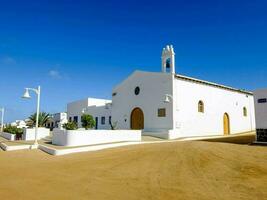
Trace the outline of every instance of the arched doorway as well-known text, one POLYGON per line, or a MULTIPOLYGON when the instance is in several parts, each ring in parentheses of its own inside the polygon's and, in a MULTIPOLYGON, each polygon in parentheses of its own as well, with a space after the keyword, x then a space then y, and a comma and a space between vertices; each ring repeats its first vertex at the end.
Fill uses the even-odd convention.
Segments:
POLYGON ((226 113, 224 113, 223 120, 224 134, 225 135, 229 135, 230 133, 230 119, 228 114, 226 113))
POLYGON ((144 129, 144 116, 143 111, 139 108, 135 108, 132 110, 131 117, 131 129, 137 130, 144 129))

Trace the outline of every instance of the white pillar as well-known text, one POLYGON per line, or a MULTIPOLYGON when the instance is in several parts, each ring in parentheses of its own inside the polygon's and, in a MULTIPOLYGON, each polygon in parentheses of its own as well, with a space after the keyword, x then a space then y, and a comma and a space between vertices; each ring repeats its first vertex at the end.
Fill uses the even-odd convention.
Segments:
POLYGON ((4 113, 5 111, 3 107, 1 110, 2 111, 1 115, 2 113, 1 120, 1 132, 3 132, 4 122, 4 113))
POLYGON ((170 45, 170 52, 171 66, 171 73, 174 74, 175 74, 175 55, 174 50, 172 45, 170 45))
POLYGON ((37 107, 36 116, 36 120, 35 135, 35 140, 34 145, 38 145, 38 126, 39 120, 40 104, 40 96, 41 90, 40 86, 38 86, 37 93, 37 107))

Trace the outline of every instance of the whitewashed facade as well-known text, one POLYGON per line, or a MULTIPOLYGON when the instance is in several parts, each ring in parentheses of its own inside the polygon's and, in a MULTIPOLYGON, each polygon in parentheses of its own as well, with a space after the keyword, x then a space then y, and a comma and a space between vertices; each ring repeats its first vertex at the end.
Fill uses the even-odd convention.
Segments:
POLYGON ((187 137, 188 136, 202 136, 199 134, 212 135, 224 135, 224 115, 227 114, 229 118, 229 134, 251 131, 255 129, 255 120, 254 101, 252 93, 238 90, 220 85, 186 77, 178 75, 175 75, 174 88, 174 103, 173 107, 174 111, 174 129, 176 129, 177 136, 187 137), (198 112, 198 102, 203 102, 204 106, 204 112, 198 112))
POLYGON ((256 120, 257 139, 258 142, 267 142, 267 89, 261 89, 254 91, 255 112, 256 120))
POLYGON ((16 121, 11 123, 11 126, 14 126, 18 128, 27 128, 27 125, 25 121, 23 120, 16 120, 16 121))
MULTIPOLYGON (((112 122, 117 124, 117 129, 142 129, 144 135, 150 135, 168 139, 182 137, 232 134, 255 130, 255 115, 253 94, 250 92, 229 87, 181 75, 175 74, 175 54, 172 46, 167 46, 162 53, 162 65, 161 72, 150 72, 136 71, 121 83, 115 87, 112 92, 112 102, 107 100, 103 100, 103 105, 89 105, 89 100, 75 102, 68 105, 68 113, 69 117, 75 115, 79 116, 83 108, 88 107, 88 113, 95 117, 100 115, 111 116, 112 122), (102 110, 108 104, 110 105, 109 109, 102 110)), ((103 126, 98 129, 109 129, 109 126, 103 126)))
POLYGON ((49 121, 47 122, 45 126, 48 128, 50 128, 52 130, 53 128, 57 128, 61 129, 63 124, 67 123, 68 122, 67 113, 65 112, 61 112, 59 113, 55 113, 50 116, 51 117, 49 121))
POLYGON ((109 121, 111 120, 111 100, 104 99, 88 98, 86 99, 77 101, 69 103, 67 106, 67 110, 68 120, 77 122, 78 126, 78 127, 82 127, 81 122, 81 116, 84 114, 89 114, 93 116, 96 122, 96 129, 110 129, 110 125, 109 121))

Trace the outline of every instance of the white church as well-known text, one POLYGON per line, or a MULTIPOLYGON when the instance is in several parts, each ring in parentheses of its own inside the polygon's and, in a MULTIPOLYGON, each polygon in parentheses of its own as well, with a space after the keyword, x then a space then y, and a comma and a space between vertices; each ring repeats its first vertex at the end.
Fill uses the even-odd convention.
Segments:
POLYGON ((167 139, 171 139, 184 137, 201 136, 226 135, 240 133, 255 130, 255 122, 254 99, 251 92, 238 89, 181 75, 175 73, 175 53, 171 44, 163 48, 162 55, 161 72, 157 72, 135 71, 121 83, 112 89, 112 100, 98 99, 90 98, 70 103, 67 105, 67 109, 69 120, 75 120, 81 127, 81 116, 83 113, 90 114, 96 119, 96 129, 110 129, 112 124, 118 129, 141 129, 143 135, 149 135, 167 139))

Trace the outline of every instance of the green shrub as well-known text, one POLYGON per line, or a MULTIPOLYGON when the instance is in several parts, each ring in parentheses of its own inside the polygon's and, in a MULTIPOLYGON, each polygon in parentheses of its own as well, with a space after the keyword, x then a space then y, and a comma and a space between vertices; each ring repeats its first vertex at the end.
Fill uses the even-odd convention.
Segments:
POLYGON ((92 116, 88 114, 83 114, 81 117, 82 127, 86 129, 87 130, 91 128, 94 128, 95 126, 95 121, 93 117, 94 116, 92 116))
POLYGON ((78 129, 77 123, 73 121, 69 121, 71 122, 68 122, 64 124, 63 123, 63 128, 67 130, 74 130, 78 129))
POLYGON ((23 133, 23 129, 15 127, 15 126, 8 125, 4 128, 4 132, 11 133, 9 134, 22 135, 23 133))

